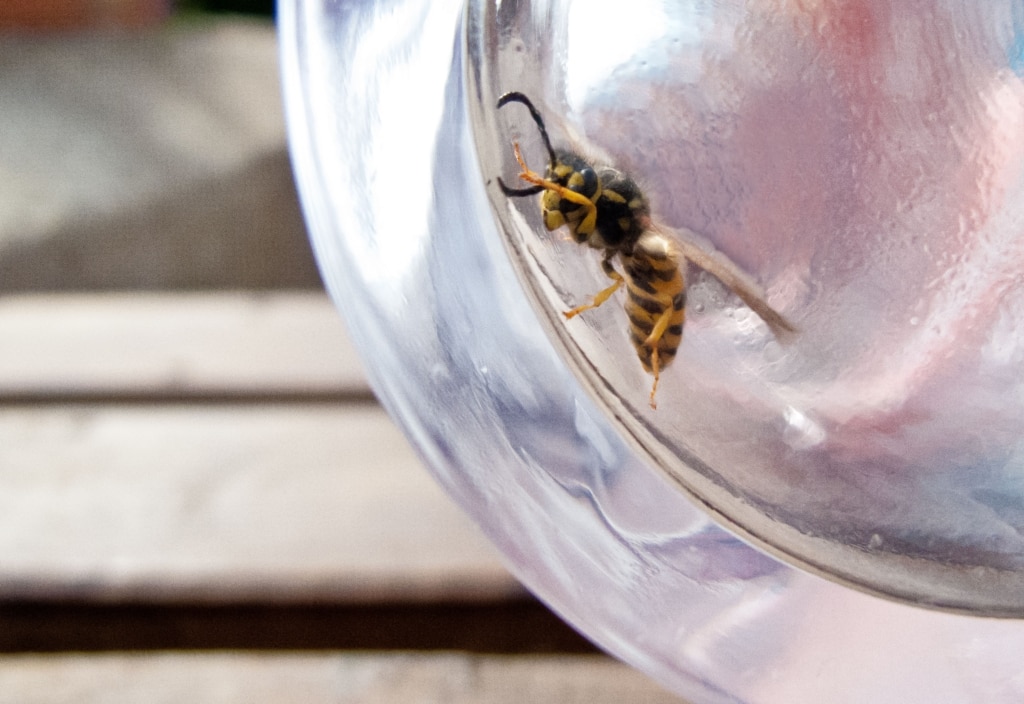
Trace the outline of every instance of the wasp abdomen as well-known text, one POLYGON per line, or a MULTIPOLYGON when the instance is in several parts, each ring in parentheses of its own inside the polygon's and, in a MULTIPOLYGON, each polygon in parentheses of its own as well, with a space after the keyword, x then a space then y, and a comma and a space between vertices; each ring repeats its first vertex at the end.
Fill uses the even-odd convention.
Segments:
POLYGON ((642 365, 648 373, 654 373, 668 366, 673 360, 680 345, 685 317, 685 284, 679 263, 669 250, 668 244, 661 236, 649 232, 640 237, 631 255, 621 255, 627 292, 625 308, 630 325, 630 336, 642 365))

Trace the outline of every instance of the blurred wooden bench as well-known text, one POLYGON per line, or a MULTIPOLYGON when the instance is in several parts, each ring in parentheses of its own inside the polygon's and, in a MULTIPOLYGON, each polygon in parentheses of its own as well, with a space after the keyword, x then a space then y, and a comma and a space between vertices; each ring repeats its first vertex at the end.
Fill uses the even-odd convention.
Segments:
POLYGON ((7 478, 0 500, 0 596, 118 601, 235 602, 375 602, 476 601, 523 597, 523 592, 473 525, 448 501, 372 397, 336 312, 322 293, 265 294, 135 294, 6 296, 0 299, 0 475, 7 478))
POLYGON ((204 702, 203 683, 214 677, 240 702, 328 701, 607 702, 677 701, 640 675, 593 652, 593 648, 523 590, 479 532, 445 497, 373 398, 336 312, 322 292, 41 294, 0 296, 0 651, 19 654, 0 659, 0 702, 102 701, 103 683, 115 681, 142 700, 171 681, 182 683, 178 701, 204 702), (58 678, 67 696, 31 696, 58 678), (263 654, 189 655, 189 651, 256 649, 263 654), (427 696, 433 692, 454 692, 450 699, 427 696), (306 655, 283 655, 281 649, 308 651, 306 655))

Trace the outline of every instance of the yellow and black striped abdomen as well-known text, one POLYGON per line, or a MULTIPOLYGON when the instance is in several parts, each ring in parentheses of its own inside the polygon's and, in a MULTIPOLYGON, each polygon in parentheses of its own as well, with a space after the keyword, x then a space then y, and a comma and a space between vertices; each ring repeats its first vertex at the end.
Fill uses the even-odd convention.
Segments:
POLYGON ((632 254, 621 254, 627 291, 625 310, 629 320, 631 341, 645 370, 656 375, 673 361, 681 341, 685 315, 685 283, 678 259, 673 255, 668 240, 655 232, 646 232, 639 239, 632 254))

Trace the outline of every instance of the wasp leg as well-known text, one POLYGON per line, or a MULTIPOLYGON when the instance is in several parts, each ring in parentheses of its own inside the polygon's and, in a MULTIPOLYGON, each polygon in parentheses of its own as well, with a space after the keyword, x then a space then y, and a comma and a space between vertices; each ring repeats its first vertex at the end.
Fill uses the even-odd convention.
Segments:
POLYGON ((585 311, 599 307, 613 295, 621 286, 623 282, 620 277, 615 283, 599 292, 590 303, 582 305, 568 311, 563 312, 564 317, 568 320, 585 311))
POLYGON ((584 231, 592 231, 596 223, 597 211, 595 203, 584 195, 543 177, 529 169, 521 152, 518 142, 514 142, 513 145, 515 157, 521 169, 519 178, 538 187, 555 192, 563 199, 584 207, 587 211, 582 220, 580 228, 584 231))
POLYGON ((670 306, 662 313, 647 339, 644 341, 643 346, 651 350, 651 358, 650 362, 651 370, 654 379, 649 399, 651 408, 656 410, 657 407, 655 397, 660 376, 660 355, 658 345, 669 325, 673 310, 670 306))
POLYGON ((657 405, 655 398, 660 375, 658 350, 655 348, 652 353, 651 362, 652 368, 652 372, 654 379, 649 398, 649 405, 652 410, 657 410, 657 405))
POLYGON ((577 315, 587 310, 593 309, 598 307, 608 300, 624 283, 624 279, 622 275, 617 272, 611 262, 611 256, 615 253, 608 253, 602 261, 602 268, 608 277, 616 282, 596 294, 591 302, 562 313, 568 321, 577 315))

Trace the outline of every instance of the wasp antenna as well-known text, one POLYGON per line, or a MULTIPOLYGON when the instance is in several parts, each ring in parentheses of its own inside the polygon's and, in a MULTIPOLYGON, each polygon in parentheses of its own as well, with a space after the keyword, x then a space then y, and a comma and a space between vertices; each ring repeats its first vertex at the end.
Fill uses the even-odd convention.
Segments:
POLYGON ((535 195, 545 190, 544 186, 532 186, 524 188, 514 188, 510 187, 498 176, 497 181, 499 186, 504 195, 508 197, 522 197, 535 195))
POLYGON ((557 159, 543 120, 539 112, 527 96, 519 91, 511 91, 501 96, 498 101, 496 107, 499 109, 511 102, 517 102, 526 106, 539 130, 549 155, 549 163, 552 168, 557 164, 557 159))

